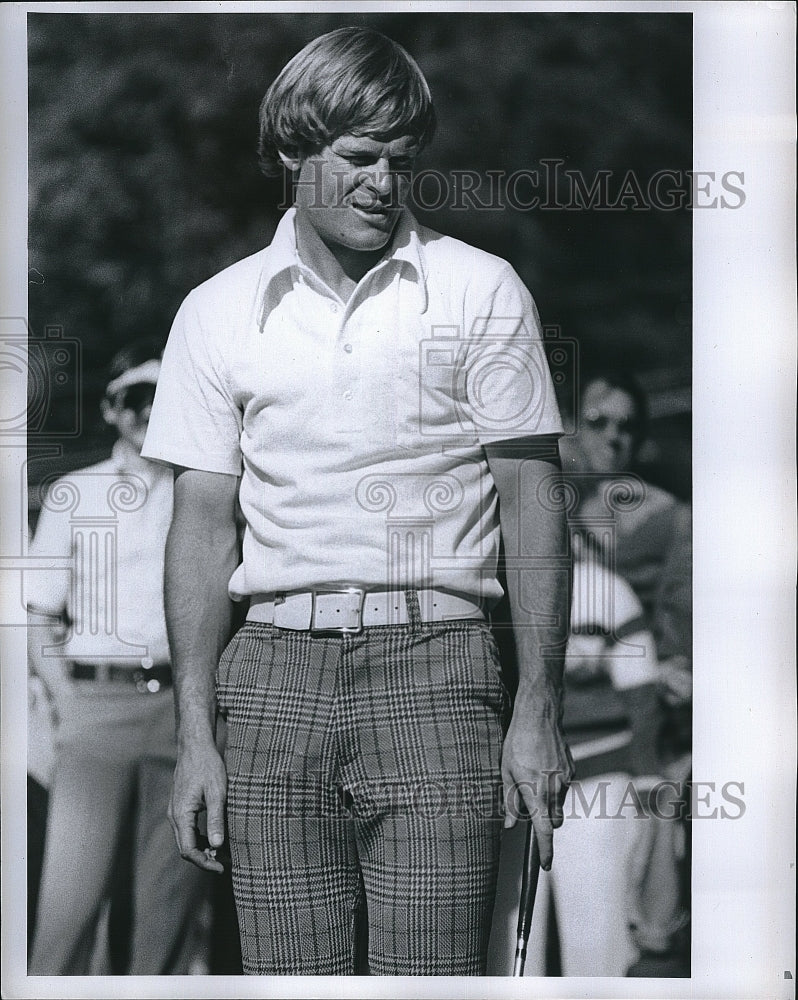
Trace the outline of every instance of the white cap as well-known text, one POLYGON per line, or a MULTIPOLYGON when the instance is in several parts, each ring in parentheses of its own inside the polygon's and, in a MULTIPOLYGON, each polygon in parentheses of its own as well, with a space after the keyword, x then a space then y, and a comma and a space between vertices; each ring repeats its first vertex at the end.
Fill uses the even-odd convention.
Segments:
POLYGON ((160 373, 161 363, 159 359, 151 359, 138 366, 128 369, 109 383, 106 389, 106 394, 111 397, 133 385, 143 383, 156 384, 160 373))

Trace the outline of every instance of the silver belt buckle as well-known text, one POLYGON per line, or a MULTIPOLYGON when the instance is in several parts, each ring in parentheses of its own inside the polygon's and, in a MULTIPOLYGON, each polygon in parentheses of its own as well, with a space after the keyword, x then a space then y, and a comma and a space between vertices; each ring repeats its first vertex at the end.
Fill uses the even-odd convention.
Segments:
POLYGON ((362 616, 365 593, 364 588, 346 587, 345 588, 324 590, 313 589, 312 594, 311 625, 309 629, 313 632, 333 632, 347 634, 357 634, 363 630, 362 616))

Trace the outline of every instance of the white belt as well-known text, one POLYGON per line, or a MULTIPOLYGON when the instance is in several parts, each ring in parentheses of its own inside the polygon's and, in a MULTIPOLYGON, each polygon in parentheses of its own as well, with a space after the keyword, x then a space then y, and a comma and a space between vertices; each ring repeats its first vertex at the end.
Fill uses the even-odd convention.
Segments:
MULTIPOLYGON (((284 629, 358 633, 363 627, 408 624, 410 620, 405 591, 370 591, 355 587, 335 589, 329 588, 297 593, 252 595, 247 621, 271 624, 284 629)), ((432 589, 421 589, 414 592, 418 595, 420 615, 422 622, 439 622, 458 619, 485 620, 484 606, 479 600, 432 589)))

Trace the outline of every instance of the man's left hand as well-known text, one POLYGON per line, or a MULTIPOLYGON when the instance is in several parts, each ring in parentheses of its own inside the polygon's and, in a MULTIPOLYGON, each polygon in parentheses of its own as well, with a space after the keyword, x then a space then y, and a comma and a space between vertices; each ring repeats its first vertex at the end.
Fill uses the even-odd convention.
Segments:
POLYGON ((504 742, 502 756, 502 775, 506 805, 505 828, 513 828, 523 810, 529 816, 537 836, 542 868, 549 871, 553 860, 553 831, 562 825, 564 800, 574 773, 573 759, 560 725, 557 710, 541 714, 540 705, 532 703, 519 692, 510 726, 504 742))

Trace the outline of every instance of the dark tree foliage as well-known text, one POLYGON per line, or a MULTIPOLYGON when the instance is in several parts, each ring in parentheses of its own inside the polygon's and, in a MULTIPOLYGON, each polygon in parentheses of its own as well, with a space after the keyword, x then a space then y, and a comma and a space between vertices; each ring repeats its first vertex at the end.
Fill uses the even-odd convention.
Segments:
MULTIPOLYGON (((54 323, 84 345, 83 387, 86 416, 83 449, 103 434, 95 415, 106 362, 125 340, 145 334, 166 338, 173 315, 186 291, 221 268, 259 249, 270 239, 286 197, 284 180, 264 179, 256 166, 257 111, 263 92, 286 60, 314 36, 347 23, 368 24, 406 44, 430 80, 440 123, 435 141, 419 162, 420 171, 439 170, 450 184, 458 171, 475 171, 484 182, 471 197, 490 208, 458 207, 454 192, 433 210, 417 212, 425 223, 510 259, 536 297, 544 323, 560 325, 564 335, 578 339, 583 360, 618 359, 666 384, 684 384, 690 369, 690 210, 641 207, 633 184, 619 210, 566 208, 569 192, 563 171, 577 172, 588 187, 606 171, 613 200, 631 171, 645 196, 650 177, 667 168, 685 177, 691 166, 691 19, 689 15, 630 13, 443 13, 331 14, 29 14, 30 324, 35 337, 54 323), (518 203, 532 195, 531 182, 516 184, 516 199, 490 197, 488 177, 544 169, 541 160, 560 170, 559 206, 527 208, 518 203)), ((542 200, 555 195, 538 187, 542 200)))

